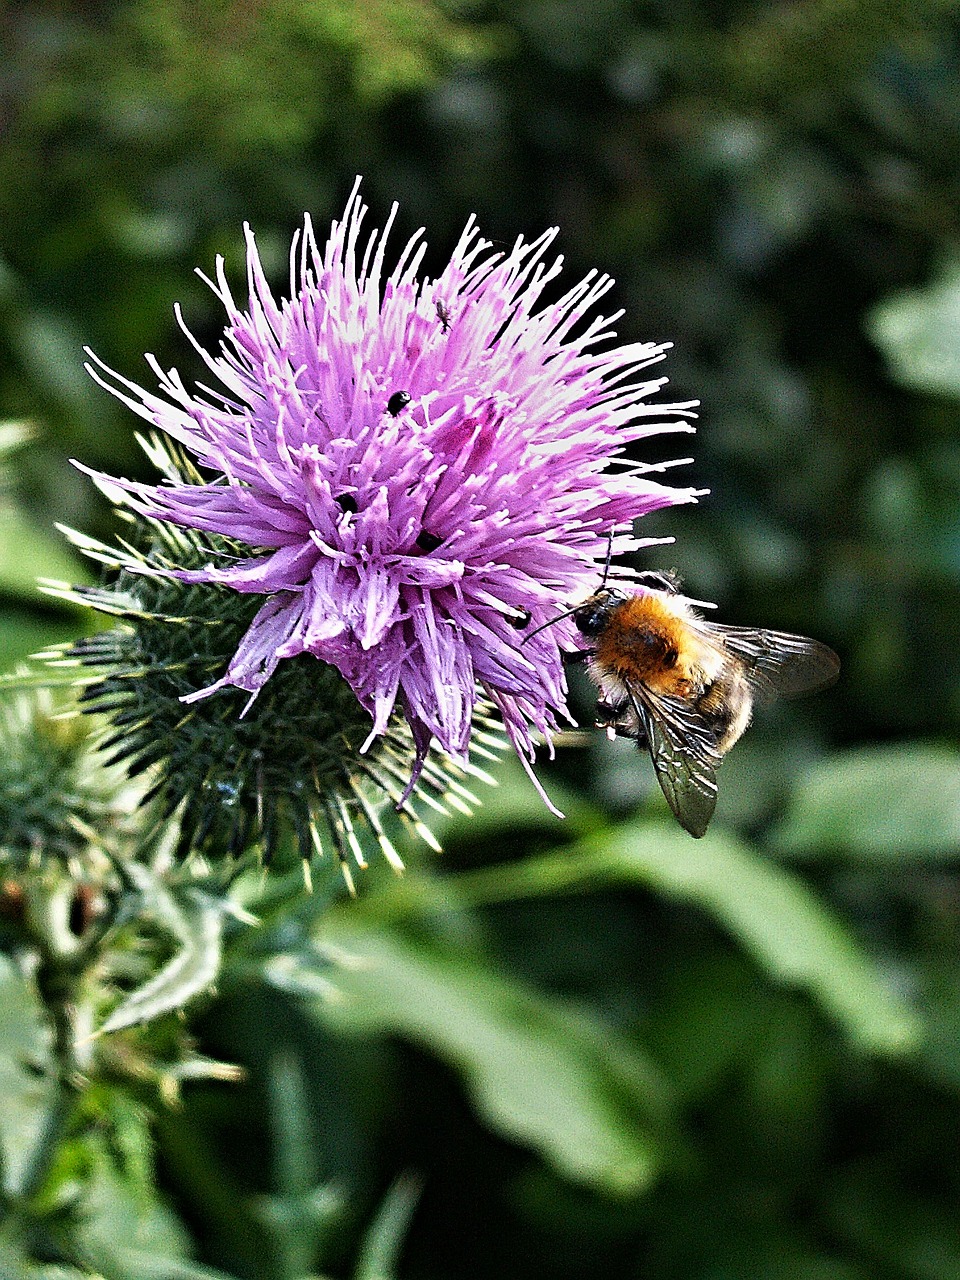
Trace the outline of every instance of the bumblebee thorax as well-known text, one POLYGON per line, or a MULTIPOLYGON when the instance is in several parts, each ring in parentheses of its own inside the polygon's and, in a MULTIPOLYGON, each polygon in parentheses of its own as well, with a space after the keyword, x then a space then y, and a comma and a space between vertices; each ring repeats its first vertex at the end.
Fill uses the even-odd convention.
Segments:
POLYGON ((661 591, 642 591, 586 603, 584 621, 597 629, 591 634, 595 642, 594 658, 598 669, 619 679, 645 683, 658 692, 686 698, 702 684, 698 661, 700 645, 691 626, 691 616, 687 604, 661 591))

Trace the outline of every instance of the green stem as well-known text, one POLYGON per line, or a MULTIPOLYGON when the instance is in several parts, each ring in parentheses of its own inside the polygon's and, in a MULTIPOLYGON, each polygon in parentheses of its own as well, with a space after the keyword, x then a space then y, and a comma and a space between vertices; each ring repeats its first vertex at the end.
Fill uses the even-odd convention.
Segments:
POLYGON ((79 1101, 78 1007, 77 1002, 82 977, 69 962, 48 955, 42 960, 37 972, 37 987, 53 1031, 51 1050, 54 1092, 22 1178, 19 1198, 25 1206, 42 1191, 69 1129, 79 1101))
POLYGON ((54 1163, 61 1145, 68 1131, 77 1102, 77 1095, 74 1087, 58 1079, 55 1084, 56 1094, 44 1117, 44 1121, 22 1179, 19 1197, 26 1205, 43 1189, 54 1163))

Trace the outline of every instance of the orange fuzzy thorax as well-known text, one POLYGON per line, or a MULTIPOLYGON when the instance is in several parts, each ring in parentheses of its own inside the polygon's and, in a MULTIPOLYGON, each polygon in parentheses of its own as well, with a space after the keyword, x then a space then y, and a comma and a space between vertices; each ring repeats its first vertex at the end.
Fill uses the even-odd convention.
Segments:
POLYGON ((612 611, 602 632, 596 639, 595 663, 601 672, 618 680, 644 684, 656 694, 687 698, 696 697, 719 673, 723 657, 706 642, 696 624, 696 617, 683 599, 652 592, 639 592, 619 602, 612 611))

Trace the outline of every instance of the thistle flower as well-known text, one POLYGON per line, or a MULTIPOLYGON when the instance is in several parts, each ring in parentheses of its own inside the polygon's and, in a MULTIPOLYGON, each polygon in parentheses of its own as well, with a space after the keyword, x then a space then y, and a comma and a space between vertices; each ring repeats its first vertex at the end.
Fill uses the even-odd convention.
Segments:
MULTIPOLYGON (((98 587, 50 585, 48 589, 117 618, 116 627, 46 655, 54 664, 82 668, 80 701, 108 726, 100 744, 113 765, 125 761, 129 775, 146 779, 147 825, 158 830, 175 817, 178 860, 198 851, 209 860, 234 859, 255 846, 269 862, 291 831, 306 864, 332 844, 351 892, 354 887, 348 859, 366 866, 364 833, 371 836, 397 871, 403 864, 380 814, 388 798, 397 808, 400 820, 434 848, 438 847, 414 800, 444 813, 455 807, 468 815, 479 799, 467 788, 473 777, 493 783, 475 757, 495 760, 506 744, 487 707, 478 706, 470 760, 458 763, 429 752, 413 795, 406 785, 416 758, 412 736, 403 718, 396 715, 368 752, 358 751, 369 733, 370 719, 336 669, 305 654, 282 664, 251 707, 240 689, 224 689, 218 697, 189 701, 189 694, 221 671, 249 626, 259 601, 223 586, 185 582, 170 566, 201 566, 215 557, 237 557, 241 547, 215 535, 150 520, 137 520, 131 540, 115 548, 68 530, 77 547, 112 570, 107 584, 98 587)), ((154 462, 171 479, 200 483, 200 476, 170 441, 142 441, 154 462)))
POLYGON ((438 279, 418 278, 425 248, 418 232, 386 272, 386 231, 361 238, 365 210, 355 187, 324 248, 317 243, 309 216, 291 251, 289 299, 276 300, 265 278, 252 232, 247 228, 247 298, 243 306, 232 296, 222 258, 209 284, 226 308, 227 324, 219 355, 210 355, 185 331, 223 390, 188 390, 176 371, 165 372, 149 357, 161 394, 141 388, 94 359, 93 376, 204 469, 151 485, 89 473, 135 514, 205 539, 210 555, 200 564, 177 564, 171 540, 151 569, 181 583, 240 594, 246 622, 226 666, 180 696, 189 707, 231 688, 244 692, 247 710, 289 664, 317 659, 335 669, 369 718, 357 751, 368 752, 402 718, 413 740, 411 775, 399 803, 408 798, 433 744, 457 762, 466 760, 479 699, 494 704, 527 770, 540 734, 548 740, 567 714, 562 651, 575 643, 569 620, 521 640, 595 588, 609 546, 619 553, 644 545, 625 532, 637 516, 697 496, 650 478, 661 467, 630 463, 623 455, 628 444, 660 431, 688 431, 692 405, 649 403, 664 381, 646 373, 666 347, 647 343, 612 344, 611 317, 588 315, 613 282, 593 272, 553 301, 549 289, 562 264, 546 260, 555 230, 500 254, 479 237, 472 219, 438 279))

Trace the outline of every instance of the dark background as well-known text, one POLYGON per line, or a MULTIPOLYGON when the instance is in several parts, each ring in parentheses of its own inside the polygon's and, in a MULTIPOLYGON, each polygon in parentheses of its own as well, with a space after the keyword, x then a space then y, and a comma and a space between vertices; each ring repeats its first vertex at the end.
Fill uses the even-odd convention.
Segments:
POLYGON ((676 537, 641 563, 678 569, 693 595, 718 602, 723 621, 804 631, 838 649, 844 674, 830 693, 765 712, 723 769, 717 822, 699 845, 672 827, 646 764, 627 743, 570 746, 540 772, 569 815, 559 824, 509 767, 496 803, 445 830, 443 858, 412 850, 405 880, 372 870, 357 902, 311 913, 312 936, 365 962, 332 975, 340 1000, 282 995, 263 977, 269 945, 240 932, 218 993, 196 1022, 201 1048, 247 1067, 245 1085, 198 1086, 153 1122, 157 1175, 103 1177, 89 1245, 122 1231, 133 1194, 165 1249, 236 1277, 618 1277, 654 1280, 946 1280, 960 1276, 957 1139, 960 1132, 960 752, 960 11, 954 3, 827 0, 787 3, 441 3, 437 0, 86 3, 4 5, 0 20, 0 416, 25 425, 25 440, 9 458, 0 514, 0 644, 8 668, 42 645, 96 625, 35 592, 34 574, 76 581, 88 573, 53 530, 55 520, 108 537, 113 517, 67 459, 147 477, 132 418, 83 374, 82 344, 147 386, 146 350, 191 378, 201 372, 171 313, 179 300, 195 333, 215 348, 222 317, 194 270, 222 253, 241 282, 243 220, 254 225, 268 271, 282 288, 290 236, 309 209, 321 234, 360 172, 376 224, 400 201, 395 247, 424 224, 436 272, 472 211, 487 238, 506 243, 558 223, 570 282, 594 266, 615 276, 622 339, 671 340, 669 396, 702 401, 698 436, 654 439, 648 458, 696 453, 674 480, 712 490, 701 503, 645 519, 639 534, 676 537))

